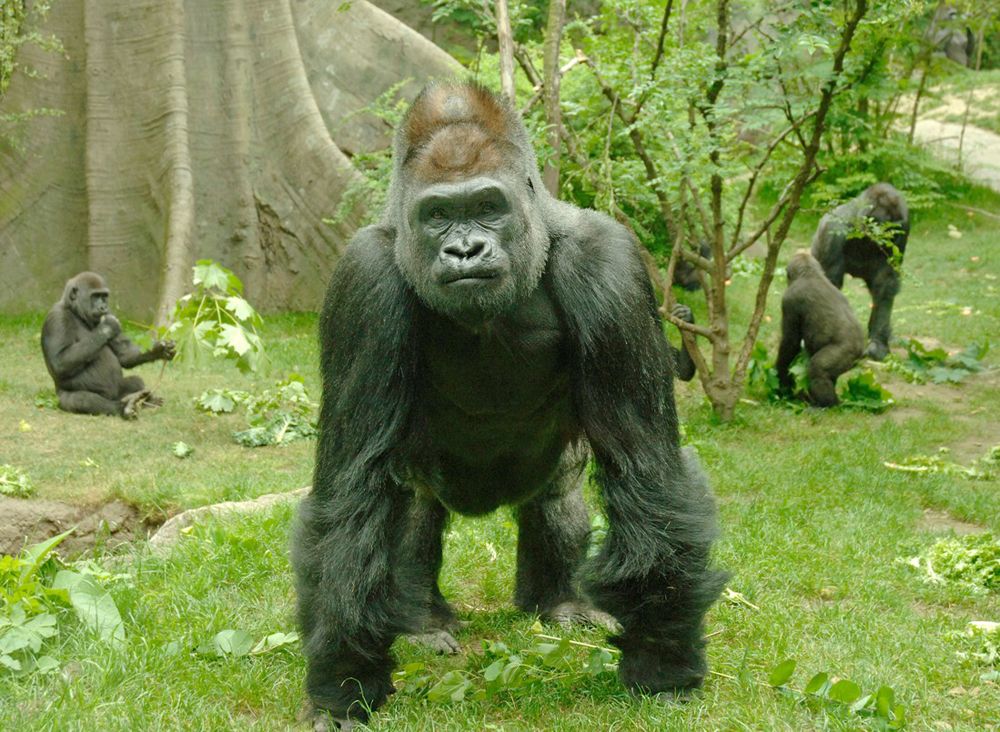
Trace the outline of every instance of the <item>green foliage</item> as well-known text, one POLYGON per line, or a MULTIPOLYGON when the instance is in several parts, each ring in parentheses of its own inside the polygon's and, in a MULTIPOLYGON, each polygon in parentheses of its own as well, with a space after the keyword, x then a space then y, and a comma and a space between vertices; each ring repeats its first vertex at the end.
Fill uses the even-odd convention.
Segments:
POLYGON ((903 360, 891 353, 885 362, 889 369, 899 373, 909 381, 917 383, 959 383, 968 376, 983 369, 982 361, 989 350, 989 343, 973 344, 955 354, 950 354, 943 348, 928 348, 919 341, 912 338, 902 343, 908 353, 903 360))
POLYGON ((242 296, 243 286, 238 277, 226 268, 210 260, 199 260, 193 268, 193 280, 194 290, 179 299, 171 316, 171 323, 161 335, 177 342, 177 360, 199 363, 210 357, 222 357, 234 362, 242 373, 257 372, 265 365, 264 345, 256 329, 263 323, 261 317, 242 296))
POLYGON ((9 464, 2 464, 0 467, 0 495, 5 495, 20 498, 26 498, 30 496, 35 492, 35 488, 26 472, 19 468, 9 464))
POLYGON ((844 387, 839 395, 841 406, 845 408, 876 413, 880 413, 892 406, 895 402, 890 392, 877 381, 874 374, 869 368, 855 374, 847 379, 844 387))
POLYGON ((190 445, 182 441, 177 441, 171 447, 171 451, 178 459, 184 459, 193 454, 194 450, 190 445))
POLYGON ((52 389, 44 389, 36 392, 34 399, 34 404, 37 409, 59 409, 59 403, 57 393, 52 389))
POLYGON ((995 681, 1000 680, 1000 623, 988 621, 970 621, 963 631, 949 633, 947 637, 958 645, 960 649, 956 652, 960 659, 970 665, 989 666, 998 669, 981 676, 983 681, 995 681))
POLYGON ((977 480, 990 480, 1000 473, 1000 445, 991 448, 986 455, 975 461, 969 466, 964 466, 949 460, 944 457, 950 453, 949 449, 944 447, 940 448, 937 455, 918 455, 910 456, 897 463, 888 461, 883 463, 888 469, 917 474, 932 474, 939 473, 977 480))
POLYGON ((194 399, 197 410, 212 414, 232 413, 237 405, 244 403, 250 397, 249 392, 238 390, 224 389, 209 389, 194 399))
POLYGON ((255 447, 273 445, 284 445, 296 440, 316 436, 317 404, 309 397, 301 376, 292 373, 287 379, 277 382, 273 388, 257 393, 250 393, 244 401, 249 429, 233 433, 235 441, 247 447, 255 447))
POLYGON ((794 386, 790 394, 779 383, 777 370, 771 361, 766 347, 759 341, 753 348, 747 370, 748 390, 751 395, 773 403, 783 403, 800 410, 802 403, 792 398, 794 394, 807 393, 809 388, 808 370, 809 360, 806 352, 802 351, 796 356, 789 368, 789 372, 794 379, 794 386))
POLYGON ((919 555, 906 560, 907 564, 921 571, 926 582, 933 584, 954 583, 974 593, 1000 592, 1000 544, 991 533, 981 533, 940 539, 919 555))
POLYGON ((813 675, 801 691, 785 686, 794 674, 797 664, 794 659, 788 659, 777 666, 769 673, 768 682, 770 686, 796 698, 814 710, 845 711, 872 718, 881 729, 898 730, 905 726, 905 708, 895 702, 895 693, 891 687, 881 686, 873 693, 865 694, 858 684, 848 679, 835 677, 830 672, 819 672, 813 675))
POLYGON ((32 673, 49 673, 59 669, 59 661, 42 651, 46 641, 58 634, 66 605, 72 607, 79 619, 104 642, 118 644, 125 640, 125 631, 121 616, 111 595, 101 587, 100 582, 111 577, 93 565, 81 563, 71 569, 64 566, 53 553, 54 549, 71 534, 72 530, 25 548, 19 556, 0 555, 0 670, 22 675, 32 673))
POLYGON ((258 655, 299 643, 299 637, 297 633, 293 632, 288 633, 276 632, 263 637, 255 643, 253 637, 247 631, 236 629, 226 629, 214 635, 210 641, 197 647, 196 652, 201 655, 222 658, 234 658, 251 655, 258 655))
POLYGON ((393 673, 393 682, 404 693, 424 696, 433 703, 442 704, 460 702, 467 698, 485 700, 502 694, 519 693, 557 685, 571 688, 583 678, 616 673, 619 651, 554 636, 543 634, 541 624, 536 622, 533 628, 534 643, 514 651, 503 642, 484 640, 482 658, 472 657, 468 668, 448 671, 436 682, 423 663, 406 664, 393 673))

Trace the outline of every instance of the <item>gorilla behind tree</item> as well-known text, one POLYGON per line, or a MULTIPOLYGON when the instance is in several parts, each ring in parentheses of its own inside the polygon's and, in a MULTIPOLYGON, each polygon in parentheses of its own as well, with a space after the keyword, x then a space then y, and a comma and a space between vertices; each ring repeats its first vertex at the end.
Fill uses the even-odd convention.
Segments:
POLYGON ((61 409, 69 412, 121 416, 127 419, 136 419, 138 406, 143 403, 159 406, 164 402, 147 390, 141 378, 137 376, 124 377, 122 370, 155 360, 171 360, 176 352, 172 341, 157 341, 149 351, 143 352, 121 333, 119 321, 109 312, 109 291, 102 277, 92 272, 83 272, 67 281, 62 298, 50 309, 43 326, 41 343, 46 366, 54 381, 61 409))
POLYGON ((839 375, 850 369, 861 358, 864 345, 864 333, 847 299, 825 276, 819 265, 809 252, 803 250, 795 254, 787 265, 788 286, 782 298, 782 337, 776 365, 779 381, 787 391, 794 386, 789 367, 804 345, 809 357, 809 398, 814 405, 824 407, 837 405, 836 382, 839 375))
POLYGON ((427 87, 397 129, 389 203, 382 223, 360 230, 334 271, 320 323, 323 394, 313 489, 300 508, 293 545, 300 619, 308 665, 306 685, 313 704, 346 725, 382 704, 392 690, 390 645, 401 632, 438 636, 451 649, 455 614, 437 587, 448 512, 482 516, 505 504, 515 505, 518 530, 515 605, 557 620, 613 615, 623 628, 614 641, 623 651, 618 673, 630 688, 649 693, 698 686, 706 673, 702 618, 721 590, 725 575, 709 567, 709 552, 716 533, 714 501, 694 454, 679 447, 669 351, 644 265, 628 230, 604 216, 559 202, 546 194, 524 125, 507 103, 477 85, 451 84, 427 87), (596 557, 584 564, 590 526, 580 487, 588 453, 593 455, 610 529, 596 557))
POLYGON ((836 208, 821 219, 810 249, 828 278, 838 289, 842 288, 845 272, 864 280, 874 302, 868 324, 868 345, 864 355, 880 362, 888 353, 891 334, 891 315, 894 299, 900 288, 899 268, 906 248, 910 226, 907 205, 902 195, 889 183, 879 183, 870 187, 854 199, 836 208), (891 241, 899 256, 864 233, 866 218, 878 223, 896 225, 891 241))

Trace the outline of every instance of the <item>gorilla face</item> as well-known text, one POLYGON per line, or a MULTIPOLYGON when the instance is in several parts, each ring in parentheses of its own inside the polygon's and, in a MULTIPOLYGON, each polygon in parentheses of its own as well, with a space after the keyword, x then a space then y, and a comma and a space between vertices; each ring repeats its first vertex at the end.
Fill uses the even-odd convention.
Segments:
POLYGON ((64 297, 69 308, 91 328, 96 327, 103 316, 109 313, 109 290, 101 277, 92 273, 82 273, 68 282, 64 297))
POLYGON ((536 288, 547 259, 548 237, 540 220, 532 220, 529 210, 538 210, 533 201, 523 199, 534 196, 530 186, 524 185, 520 199, 515 193, 513 181, 505 182, 502 177, 481 175, 464 180, 435 183, 425 186, 413 195, 407 218, 408 230, 397 237, 397 259, 404 274, 419 296, 431 309, 469 325, 481 324, 507 310, 536 288))

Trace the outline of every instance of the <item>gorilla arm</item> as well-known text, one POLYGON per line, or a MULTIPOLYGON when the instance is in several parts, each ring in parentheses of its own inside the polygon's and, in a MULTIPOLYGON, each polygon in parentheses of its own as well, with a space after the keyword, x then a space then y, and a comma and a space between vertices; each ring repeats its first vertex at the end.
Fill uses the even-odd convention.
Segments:
POLYGON ((566 215, 566 235, 557 239, 551 262, 555 292, 577 350, 573 386, 578 413, 597 462, 596 476, 600 485, 610 528, 605 542, 584 573, 587 592, 598 607, 616 617, 624 631, 612 640, 624 651, 619 671, 624 682, 634 689, 654 692, 698 686, 706 673, 702 618, 722 589, 726 575, 709 567, 709 550, 716 533, 714 501, 694 455, 679 448, 669 349, 656 309, 656 303, 635 244, 624 228, 592 212, 579 212, 577 221, 566 215))
POLYGON ((109 322, 102 321, 93 329, 88 328, 67 307, 57 304, 46 318, 42 332, 42 346, 46 362, 57 384, 76 375, 86 368, 97 356, 110 340, 116 337, 120 331, 116 320, 109 322))
POLYGON ((387 227, 368 227, 358 232, 334 271, 320 320, 321 370, 324 380, 318 448, 313 488, 299 508, 291 556, 296 571, 299 617, 308 662, 306 686, 313 703, 342 722, 349 717, 366 718, 365 704, 377 708, 392 691, 390 645, 399 633, 412 630, 421 611, 417 594, 409 587, 407 553, 399 551, 413 494, 400 487, 392 472, 390 449, 403 443, 413 390, 415 353, 410 327, 415 306, 393 260, 393 231, 387 227))
POLYGON ((791 389, 794 385, 789 369, 792 362, 802 349, 803 329, 803 321, 802 308, 795 297, 793 292, 787 291, 782 300, 782 318, 781 323, 782 335, 776 363, 776 369, 780 385, 786 389, 791 389))
POLYGON ((143 351, 125 336, 121 334, 111 340, 110 345, 118 358, 119 362, 123 368, 130 368, 156 360, 170 361, 174 358, 176 351, 175 343, 169 340, 163 341, 157 340, 149 350, 143 351))

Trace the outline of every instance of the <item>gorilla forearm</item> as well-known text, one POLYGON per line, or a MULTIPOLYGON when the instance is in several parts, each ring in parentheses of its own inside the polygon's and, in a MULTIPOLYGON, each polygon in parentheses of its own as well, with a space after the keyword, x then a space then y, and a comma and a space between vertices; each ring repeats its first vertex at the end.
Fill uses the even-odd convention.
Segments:
POLYGON ((89 365, 107 345, 109 338, 101 329, 88 330, 71 328, 64 323, 56 322, 50 324, 47 320, 42 339, 45 353, 54 377, 58 380, 67 380, 77 375, 89 365))

